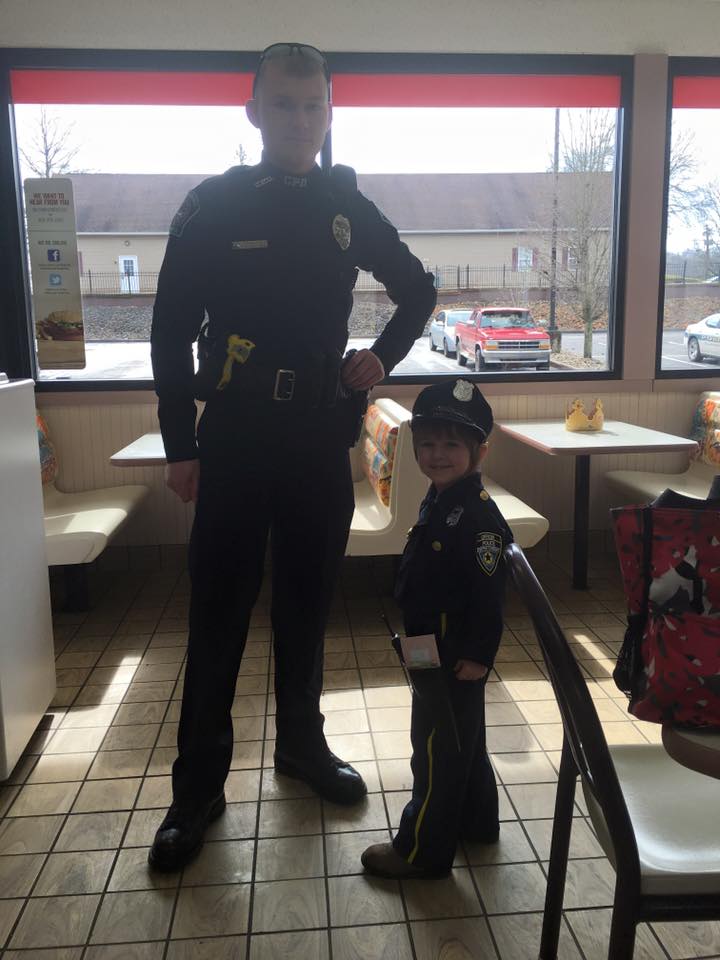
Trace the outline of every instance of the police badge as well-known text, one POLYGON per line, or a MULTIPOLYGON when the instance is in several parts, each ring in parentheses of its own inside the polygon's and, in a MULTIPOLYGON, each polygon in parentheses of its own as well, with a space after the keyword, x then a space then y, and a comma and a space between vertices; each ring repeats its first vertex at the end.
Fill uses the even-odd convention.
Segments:
POLYGON ((472 398, 473 392, 473 385, 468 381, 462 379, 458 379, 453 389, 453 395, 456 400, 463 402, 467 402, 472 398))
POLYGON ((351 240, 351 226, 349 220, 341 214, 337 214, 334 219, 332 225, 333 236, 343 251, 349 248, 351 240))
POLYGON ((479 564, 486 574, 492 575, 496 570, 502 550, 502 537, 498 534, 490 532, 485 532, 476 534, 476 557, 479 564))

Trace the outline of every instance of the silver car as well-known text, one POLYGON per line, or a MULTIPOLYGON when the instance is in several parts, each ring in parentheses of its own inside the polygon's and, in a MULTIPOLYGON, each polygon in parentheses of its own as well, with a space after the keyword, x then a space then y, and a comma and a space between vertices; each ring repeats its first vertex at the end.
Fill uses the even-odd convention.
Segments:
POLYGON ((720 313, 714 313, 693 324, 688 325, 684 333, 684 342, 686 346, 689 359, 695 363, 707 359, 720 357, 720 313))
POLYGON ((444 310, 438 312, 432 319, 429 334, 429 344, 431 352, 440 349, 446 357, 455 356, 455 326, 457 322, 466 322, 472 314, 472 310, 444 310))

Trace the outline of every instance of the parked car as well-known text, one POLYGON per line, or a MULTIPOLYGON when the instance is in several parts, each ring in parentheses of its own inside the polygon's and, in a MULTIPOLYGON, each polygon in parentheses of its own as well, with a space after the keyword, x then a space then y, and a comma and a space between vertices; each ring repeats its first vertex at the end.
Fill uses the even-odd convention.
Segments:
POLYGON ((720 313, 716 313, 707 316, 698 322, 690 324, 685 328, 684 339, 689 359, 694 362, 699 362, 705 359, 720 357, 720 313))
POLYGON ((549 369, 551 349, 548 331, 537 326, 528 308, 506 307, 485 307, 476 309, 466 321, 456 325, 456 337, 455 342, 457 362, 463 367, 469 360, 475 363, 475 369, 507 366, 512 364, 533 365, 538 369, 549 369))
POLYGON ((432 319, 429 334, 429 344, 431 352, 440 349, 446 357, 455 356, 455 328, 458 321, 462 322, 468 319, 473 311, 469 310, 447 310, 439 311, 432 319))

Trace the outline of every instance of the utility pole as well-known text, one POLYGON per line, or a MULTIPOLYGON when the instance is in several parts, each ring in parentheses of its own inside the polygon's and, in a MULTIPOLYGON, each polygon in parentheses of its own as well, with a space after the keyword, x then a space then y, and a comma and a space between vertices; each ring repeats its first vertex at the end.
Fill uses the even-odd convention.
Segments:
POLYGON ((559 175, 559 146, 560 108, 555 108, 555 115, 553 170, 553 201, 550 269, 550 291, 548 331, 550 338, 551 351, 556 351, 560 349, 561 336, 557 328, 556 314, 557 286, 557 250, 558 228, 558 197, 559 175))
POLYGON ((712 233, 710 225, 706 223, 704 229, 703 234, 705 250, 705 279, 709 278, 711 274, 710 267, 710 250, 712 238, 712 233))

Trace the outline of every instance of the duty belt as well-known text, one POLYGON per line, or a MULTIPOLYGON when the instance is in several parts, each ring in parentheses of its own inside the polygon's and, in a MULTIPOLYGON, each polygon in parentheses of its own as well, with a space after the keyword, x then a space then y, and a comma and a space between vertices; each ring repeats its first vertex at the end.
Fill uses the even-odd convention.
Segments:
POLYGON ((322 361, 300 367, 276 367, 249 363, 236 371, 226 389, 210 391, 207 400, 218 398, 252 400, 260 404, 309 408, 334 406, 338 398, 340 362, 333 357, 327 357, 322 361))

